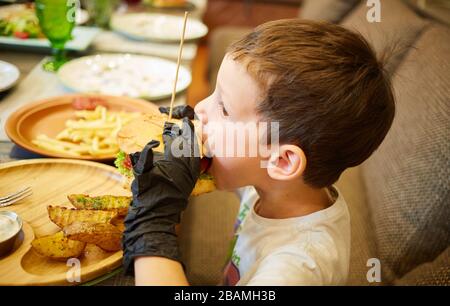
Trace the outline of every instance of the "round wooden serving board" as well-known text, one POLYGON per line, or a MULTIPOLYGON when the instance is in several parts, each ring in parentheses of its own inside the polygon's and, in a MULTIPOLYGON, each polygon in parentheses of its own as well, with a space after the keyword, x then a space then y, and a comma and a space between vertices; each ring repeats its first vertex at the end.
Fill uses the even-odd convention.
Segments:
POLYGON ((0 164, 0 196, 8 194, 29 185, 32 189, 33 195, 9 207, 0 208, 0 211, 14 211, 22 218, 23 222, 22 232, 12 253, 0 258, 0 285, 76 285, 93 279, 113 270, 121 265, 122 251, 107 253, 101 252, 82 255, 79 259, 81 264, 80 277, 80 282, 68 282, 67 277, 73 270, 73 265, 45 258, 36 253, 31 247, 31 242, 34 238, 52 234, 60 230, 57 226, 50 221, 47 212, 47 205, 55 205, 72 207, 66 195, 77 193, 88 194, 92 196, 103 195, 130 195, 122 186, 121 177, 114 167, 98 163, 88 161, 57 159, 36 159, 0 164))

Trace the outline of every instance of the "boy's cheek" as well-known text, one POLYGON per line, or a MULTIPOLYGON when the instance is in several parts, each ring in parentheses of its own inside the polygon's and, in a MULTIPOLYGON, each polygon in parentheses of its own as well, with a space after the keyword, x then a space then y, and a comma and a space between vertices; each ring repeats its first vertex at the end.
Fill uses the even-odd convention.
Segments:
POLYGON ((234 188, 233 186, 235 182, 233 182, 233 177, 236 178, 236 172, 233 175, 232 164, 228 158, 213 157, 213 160, 210 168, 209 173, 214 177, 217 189, 222 190, 229 190, 234 188))
POLYGON ((238 188, 249 185, 253 185, 256 181, 253 177, 252 173, 256 171, 255 170, 252 163, 253 159, 243 158, 212 157, 213 159, 209 173, 215 178, 216 185, 217 189, 221 190, 225 190, 232 191, 238 188))

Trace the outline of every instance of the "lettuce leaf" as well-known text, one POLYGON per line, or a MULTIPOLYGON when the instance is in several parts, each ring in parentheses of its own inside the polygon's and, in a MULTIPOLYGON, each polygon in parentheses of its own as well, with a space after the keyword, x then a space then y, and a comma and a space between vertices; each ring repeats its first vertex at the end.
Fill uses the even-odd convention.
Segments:
POLYGON ((130 178, 133 177, 133 173, 132 169, 128 168, 124 166, 124 163, 127 157, 127 155, 125 152, 121 151, 117 154, 116 159, 114 162, 115 165, 118 169, 119 173, 120 173, 125 176, 130 178))

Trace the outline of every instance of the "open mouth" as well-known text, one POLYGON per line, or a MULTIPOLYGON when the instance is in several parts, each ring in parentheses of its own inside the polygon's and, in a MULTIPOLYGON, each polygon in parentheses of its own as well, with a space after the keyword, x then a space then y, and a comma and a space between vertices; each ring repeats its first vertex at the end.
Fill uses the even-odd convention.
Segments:
POLYGON ((212 162, 212 158, 207 157, 203 157, 200 162, 200 174, 207 173, 209 169, 211 166, 212 162))

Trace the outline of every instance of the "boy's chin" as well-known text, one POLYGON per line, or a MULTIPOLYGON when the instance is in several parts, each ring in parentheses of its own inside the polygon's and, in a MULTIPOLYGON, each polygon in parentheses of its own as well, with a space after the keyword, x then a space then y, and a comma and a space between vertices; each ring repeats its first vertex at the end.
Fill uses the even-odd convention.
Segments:
POLYGON ((214 177, 214 181, 216 188, 216 190, 225 191, 227 191, 226 184, 224 184, 222 176, 221 177, 220 173, 216 173, 214 170, 214 166, 212 164, 211 166, 206 173, 212 175, 213 179, 214 177))
POLYGON ((216 190, 223 191, 228 191, 232 192, 238 188, 242 187, 244 186, 238 186, 234 184, 230 184, 222 177, 213 175, 215 183, 216 189, 216 190))
POLYGON ((237 182, 235 175, 233 175, 229 173, 223 173, 225 172, 219 170, 220 168, 221 167, 217 168, 217 164, 215 167, 215 159, 213 158, 209 169, 205 172, 213 176, 215 182, 216 188, 216 190, 225 191, 232 191, 244 186, 240 186, 236 185, 236 180, 237 182))

